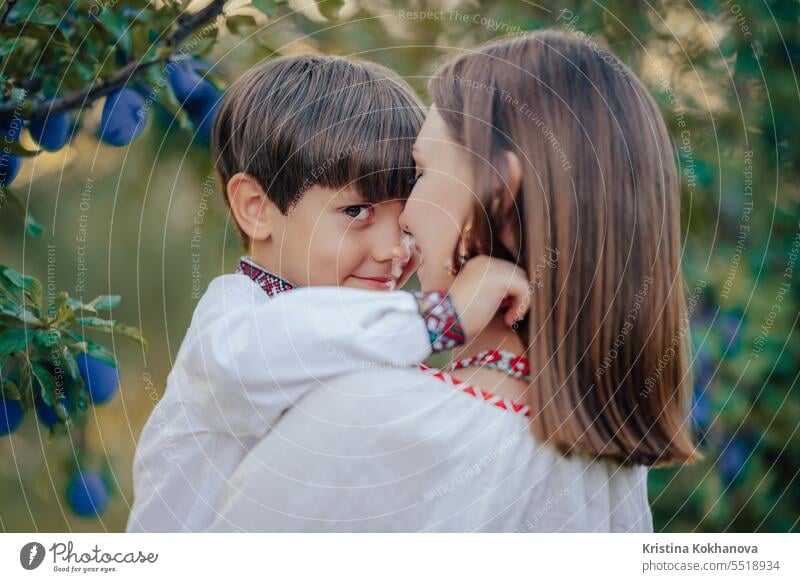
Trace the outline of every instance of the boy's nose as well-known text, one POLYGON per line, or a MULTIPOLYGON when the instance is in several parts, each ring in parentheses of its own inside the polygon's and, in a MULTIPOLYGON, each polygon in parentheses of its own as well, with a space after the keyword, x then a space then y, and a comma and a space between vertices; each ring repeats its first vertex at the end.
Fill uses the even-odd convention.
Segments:
POLYGON ((372 232, 372 256, 375 261, 382 262, 397 260, 403 253, 403 245, 401 239, 401 233, 396 216, 380 222, 372 232))
POLYGON ((378 262, 383 262, 396 260, 402 256, 403 250, 403 246, 400 240, 400 235, 399 228, 393 236, 386 232, 380 239, 375 241, 372 254, 374 259, 378 262))

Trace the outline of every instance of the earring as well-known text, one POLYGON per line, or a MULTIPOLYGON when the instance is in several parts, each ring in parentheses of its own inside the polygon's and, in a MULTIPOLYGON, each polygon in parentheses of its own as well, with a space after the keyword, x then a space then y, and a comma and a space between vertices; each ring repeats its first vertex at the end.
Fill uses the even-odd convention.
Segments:
POLYGON ((461 269, 464 265, 466 261, 466 257, 462 255, 459 255, 458 260, 458 268, 455 269, 453 259, 448 259, 445 264, 445 269, 450 276, 455 277, 459 273, 461 269))
POLYGON ((452 258, 447 260, 445 264, 445 268, 447 272, 451 277, 455 277, 463 267, 468 258, 465 240, 469 234, 472 228, 472 224, 468 224, 462 231, 459 243, 458 254, 455 262, 452 258), (455 266, 456 262, 458 266, 455 266))

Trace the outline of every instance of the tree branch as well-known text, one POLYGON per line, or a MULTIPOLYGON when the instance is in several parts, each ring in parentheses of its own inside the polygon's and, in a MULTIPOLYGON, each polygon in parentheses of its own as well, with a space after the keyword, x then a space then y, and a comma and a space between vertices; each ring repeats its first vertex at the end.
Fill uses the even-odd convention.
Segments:
POLYGON ((8 0, 3 13, 0 17, 0 24, 4 24, 10 12, 13 8, 17 1, 18 0, 8 0))
MULTIPOLYGON (((79 107, 85 107, 101 97, 110 94, 127 83, 134 76, 149 67, 165 60, 164 58, 143 62, 132 62, 121 69, 102 83, 96 83, 86 89, 79 92, 52 100, 39 100, 31 109, 29 117, 40 115, 53 115, 66 112, 79 107)), ((174 29, 163 43, 164 46, 171 47, 177 46, 192 33, 221 14, 226 0, 213 0, 208 6, 193 14, 180 17, 174 29)), ((0 122, 6 121, 13 117, 17 104, 12 101, 0 106, 0 122)))

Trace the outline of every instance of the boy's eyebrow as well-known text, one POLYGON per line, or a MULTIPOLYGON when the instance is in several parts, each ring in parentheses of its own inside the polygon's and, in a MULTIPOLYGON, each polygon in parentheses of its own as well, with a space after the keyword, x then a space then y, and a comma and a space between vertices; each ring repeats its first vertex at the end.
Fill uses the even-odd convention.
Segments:
POLYGON ((355 202, 365 202, 365 198, 363 196, 358 190, 351 188, 345 188, 337 193, 334 197, 334 200, 338 203, 346 202, 350 203, 355 202))

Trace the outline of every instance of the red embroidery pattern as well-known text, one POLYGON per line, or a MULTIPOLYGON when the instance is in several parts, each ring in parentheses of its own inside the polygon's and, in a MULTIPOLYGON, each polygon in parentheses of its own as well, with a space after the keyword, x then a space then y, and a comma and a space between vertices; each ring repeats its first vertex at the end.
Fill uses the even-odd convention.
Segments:
POLYGON ((465 344, 465 334, 451 297, 446 291, 434 291, 430 292, 412 291, 412 293, 417 300, 420 313, 424 320, 433 352, 437 353, 465 344))
POLYGON ((516 403, 511 400, 474 386, 469 385, 447 373, 429 367, 419 363, 420 370, 430 373, 433 377, 457 389, 466 394, 481 400, 499 408, 528 417, 530 416, 530 408, 527 404, 521 403, 516 403))
POLYGON ((522 356, 518 356, 510 352, 497 350, 487 350, 479 353, 475 356, 457 361, 451 363, 450 370, 452 371, 469 367, 478 367, 495 368, 515 378, 527 381, 531 381, 530 370, 530 364, 528 359, 522 356))
POLYGON ((236 272, 247 276, 256 283, 271 297, 278 293, 296 288, 295 286, 278 276, 273 274, 257 265, 248 257, 241 257, 237 266, 236 272))

